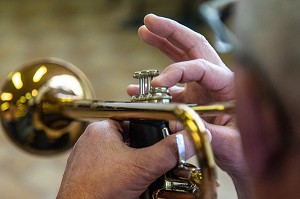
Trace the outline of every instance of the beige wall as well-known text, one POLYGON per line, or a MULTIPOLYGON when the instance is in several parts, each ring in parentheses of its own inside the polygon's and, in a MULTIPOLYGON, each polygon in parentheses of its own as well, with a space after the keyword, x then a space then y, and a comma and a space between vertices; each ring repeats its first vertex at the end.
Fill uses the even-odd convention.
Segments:
MULTIPOLYGON (((127 20, 134 16, 129 1, 81 1, 77 0, 69 1, 27 1, 6 1, 0 1, 0 76, 1 86, 5 79, 7 74, 26 61, 43 57, 58 57, 69 61, 76 65, 88 76, 95 88, 98 99, 109 100, 129 100, 125 91, 127 84, 136 82, 132 78, 133 72, 140 69, 155 68, 161 70, 171 62, 154 49, 147 46, 140 41, 136 32, 136 27, 125 26, 127 20)), ((54 198, 58 189, 67 158, 68 152, 58 156, 49 158, 32 156, 21 151, 8 141, 1 129, 0 136, 0 198, 7 199, 27 198, 29 199, 54 198)), ((220 198, 234 198, 235 196, 231 182, 225 175, 221 174, 221 179, 220 198)), ((170 0, 164 3, 169 4, 170 0)))

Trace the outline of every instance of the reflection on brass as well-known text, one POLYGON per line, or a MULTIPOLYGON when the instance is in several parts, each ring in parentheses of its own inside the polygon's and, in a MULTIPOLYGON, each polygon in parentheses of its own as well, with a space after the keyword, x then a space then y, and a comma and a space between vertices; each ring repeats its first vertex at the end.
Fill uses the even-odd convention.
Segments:
POLYGON ((55 59, 46 59, 25 64, 15 71, 10 74, 2 87, 0 102, 1 108, 1 119, 3 127, 10 139, 23 149, 29 152, 39 154, 53 154, 68 149, 73 146, 85 128, 88 123, 84 122, 65 116, 61 105, 70 99, 94 99, 93 91, 87 78, 74 66, 61 60, 55 59))
POLYGON ((71 64, 58 59, 51 58, 39 60, 25 64, 9 75, 2 88, 0 96, 1 116, 2 125, 9 138, 22 149, 31 153, 45 155, 49 155, 64 151, 72 147, 87 126, 88 122, 106 118, 119 120, 142 119, 175 120, 181 122, 188 132, 193 142, 199 164, 199 168, 190 167, 187 163, 174 173, 179 181, 166 181, 166 185, 153 194, 153 198, 176 198, 176 195, 185 198, 216 198, 216 181, 215 164, 209 141, 206 135, 206 129, 199 115, 214 115, 222 113, 230 113, 235 106, 230 102, 208 105, 193 105, 170 103, 163 103, 171 99, 166 88, 143 88, 142 97, 137 96, 130 102, 99 101, 94 99, 94 93, 90 83, 83 73, 77 68, 71 64), (148 103, 139 103, 140 99, 148 101, 148 103), (160 100, 162 103, 152 103, 160 100))

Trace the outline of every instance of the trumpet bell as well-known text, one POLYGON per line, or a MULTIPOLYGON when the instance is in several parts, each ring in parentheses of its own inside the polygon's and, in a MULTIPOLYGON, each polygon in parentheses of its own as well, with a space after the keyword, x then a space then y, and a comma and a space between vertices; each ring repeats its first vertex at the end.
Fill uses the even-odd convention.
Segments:
POLYGON ((78 138, 82 134, 88 123, 83 121, 77 121, 63 115, 58 101, 62 99, 66 100, 71 99, 94 99, 94 92, 89 81, 84 74, 71 64, 61 60, 52 58, 40 60, 25 64, 15 71, 10 74, 2 87, 0 103, 1 107, 1 120, 4 130, 10 139, 23 150, 34 154, 49 155, 64 151, 72 147, 78 138))

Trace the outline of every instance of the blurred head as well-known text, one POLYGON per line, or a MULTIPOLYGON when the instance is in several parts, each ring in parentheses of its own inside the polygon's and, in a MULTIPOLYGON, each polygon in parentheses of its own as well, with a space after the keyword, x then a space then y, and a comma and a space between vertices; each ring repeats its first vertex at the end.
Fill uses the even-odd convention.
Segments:
POLYGON ((282 193, 283 198, 288 198, 285 192, 291 193, 291 189, 298 187, 300 181, 298 175, 299 172, 294 171, 300 167, 300 131, 299 127, 300 121, 300 94, 299 90, 300 84, 300 1, 294 0, 287 1, 277 0, 241 0, 238 4, 235 19, 235 32, 240 42, 235 53, 238 61, 236 73, 236 86, 238 121, 241 132, 245 155, 247 161, 249 166, 250 173, 253 177, 254 187, 261 192, 265 192, 270 189, 280 197, 282 193))

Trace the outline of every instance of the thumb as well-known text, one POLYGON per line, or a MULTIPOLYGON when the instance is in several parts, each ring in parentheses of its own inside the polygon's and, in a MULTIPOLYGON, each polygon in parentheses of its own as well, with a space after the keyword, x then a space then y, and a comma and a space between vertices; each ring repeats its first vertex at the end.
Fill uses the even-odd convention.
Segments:
POLYGON ((162 175, 168 171, 175 167, 178 162, 178 151, 177 147, 175 134, 169 136, 161 141, 151 146, 137 150, 136 149, 137 154, 135 162, 139 165, 136 166, 139 167, 143 166, 142 171, 141 171, 144 177, 146 177, 146 180, 154 181, 155 180, 162 175))
POLYGON ((145 166, 143 176, 145 173, 145 169, 149 175, 147 179, 153 181, 176 166, 179 162, 178 148, 177 146, 176 137, 179 133, 183 135, 185 148, 185 156, 187 159, 191 157, 195 153, 193 145, 191 142, 191 139, 187 132, 183 131, 178 132, 169 136, 157 143, 149 147, 137 150, 138 155, 136 157, 139 159, 135 161, 141 165, 145 166))

